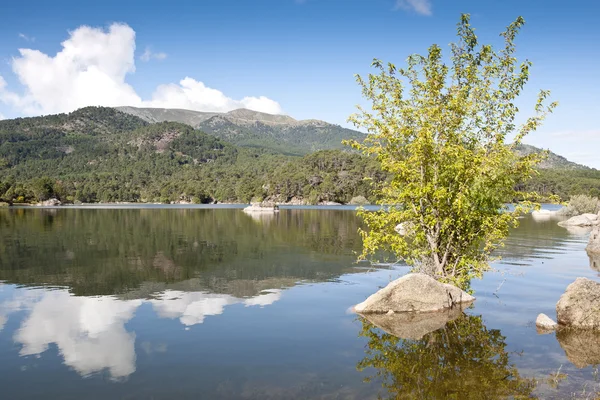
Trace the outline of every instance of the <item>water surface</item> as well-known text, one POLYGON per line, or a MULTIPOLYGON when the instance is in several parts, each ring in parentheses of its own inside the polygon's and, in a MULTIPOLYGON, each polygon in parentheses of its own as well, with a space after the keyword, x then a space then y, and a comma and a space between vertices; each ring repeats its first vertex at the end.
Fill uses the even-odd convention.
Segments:
POLYGON ((357 231, 360 223, 351 208, 283 209, 278 214, 248 215, 236 208, 124 207, 103 209, 79 208, 0 210, 0 320, 0 381, 4 398, 92 398, 297 399, 446 398, 494 398, 536 395, 542 398, 561 398, 598 388, 592 350, 600 345, 596 337, 577 338, 537 335, 533 321, 540 311, 554 317, 554 306, 567 285, 579 276, 599 279, 586 254, 587 231, 567 231, 552 220, 536 221, 527 216, 510 236, 495 269, 473 285, 478 300, 467 314, 419 340, 398 339, 349 313, 347 309, 408 270, 404 266, 374 267, 354 262, 362 246, 357 231))

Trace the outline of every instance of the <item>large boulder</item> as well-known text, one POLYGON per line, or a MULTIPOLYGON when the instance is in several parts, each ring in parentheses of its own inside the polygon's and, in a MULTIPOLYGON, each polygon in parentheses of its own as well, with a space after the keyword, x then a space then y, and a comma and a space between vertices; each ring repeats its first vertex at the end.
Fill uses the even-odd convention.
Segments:
POLYGON ((571 218, 565 221, 562 221, 557 224, 560 226, 577 226, 582 227, 595 225, 593 224, 595 223, 586 216, 582 215, 578 215, 571 218))
POLYGON ((403 312, 433 312, 451 308, 458 305, 464 305, 473 302, 475 298, 462 290, 452 285, 438 282, 430 276, 420 273, 410 273, 392 282, 385 287, 369 297, 363 302, 354 307, 355 311, 362 314, 374 313, 403 312))
POLYGON ((568 286, 565 292, 560 298, 556 306, 558 324, 562 326, 581 329, 600 329, 600 284, 589 279, 580 277, 568 286))
POLYGON ((578 368, 583 368, 592 365, 596 365, 600 364, 600 332, 592 330, 561 329, 556 334, 557 340, 564 351, 569 361, 578 368))
POLYGON ((589 253, 600 254, 600 226, 594 228, 590 234, 590 236, 588 244, 585 250, 589 253))
POLYGON ((442 328, 449 322, 463 315, 463 310, 459 307, 453 308, 433 313, 417 313, 413 312, 381 314, 364 314, 362 317, 380 329, 387 333, 403 339, 418 340, 427 334, 438 330, 442 328))

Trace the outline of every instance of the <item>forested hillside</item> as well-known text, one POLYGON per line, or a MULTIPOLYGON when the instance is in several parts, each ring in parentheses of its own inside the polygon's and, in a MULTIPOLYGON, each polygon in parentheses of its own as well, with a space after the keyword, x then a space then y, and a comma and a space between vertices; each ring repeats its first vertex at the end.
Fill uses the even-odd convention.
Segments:
MULTIPOLYGON (((67 114, 0 121, 0 202, 12 203, 35 202, 55 197, 64 202, 244 202, 267 199, 276 201, 316 204, 327 201, 346 203, 359 194, 372 201, 371 186, 388 178, 379 169, 376 161, 348 151, 330 149, 344 137, 323 133, 322 147, 327 149, 301 156, 291 155, 292 142, 303 143, 304 137, 297 130, 286 143, 255 124, 256 119, 267 118, 263 123, 274 125, 290 122, 286 116, 273 116, 241 110, 230 113, 228 118, 237 121, 236 127, 244 125, 250 132, 241 146, 232 144, 212 135, 179 122, 150 122, 112 108, 89 107, 67 114)), ((571 194, 600 194, 600 171, 575 164, 551 153, 545 168, 526 186, 544 196, 555 194, 566 200, 571 194)), ((222 116, 205 114, 205 122, 222 116)), ((528 146, 525 151, 539 151, 528 146)))
POLYGON ((316 203, 327 201, 346 202, 358 194, 369 198, 369 186, 362 177, 373 177, 376 181, 383 178, 374 161, 363 158, 354 153, 339 151, 321 151, 301 158, 288 156, 266 149, 256 148, 240 148, 181 123, 165 122, 150 124, 139 118, 109 108, 89 107, 70 114, 0 121, 0 202, 34 202, 54 197, 67 202, 116 202, 120 201, 141 202, 246 202, 268 198, 283 202, 292 200, 316 203))

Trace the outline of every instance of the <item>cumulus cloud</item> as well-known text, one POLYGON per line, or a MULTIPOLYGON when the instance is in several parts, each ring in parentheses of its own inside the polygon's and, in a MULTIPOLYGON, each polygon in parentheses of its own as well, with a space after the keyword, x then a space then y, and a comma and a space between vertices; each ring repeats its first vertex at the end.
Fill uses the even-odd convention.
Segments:
POLYGON ((263 96, 257 97, 246 97, 240 100, 235 100, 228 97, 219 90, 207 87, 204 83, 189 77, 186 77, 177 84, 170 84, 160 85, 155 91, 152 96, 152 100, 143 103, 148 107, 189 109, 201 111, 224 112, 239 108, 246 108, 272 114, 278 114, 282 111, 280 105, 275 101, 263 96))
MULTIPOLYGON (((9 90, 4 79, 0 75, 0 101, 27 115, 49 114, 70 111, 90 105, 117 106, 127 105, 134 106, 177 108, 185 108, 200 111, 224 112, 243 107, 267 113, 281 113, 281 106, 275 101, 263 96, 232 99, 217 89, 209 88, 202 82, 187 76, 178 83, 170 83, 159 85, 150 99, 142 99, 126 80, 128 75, 135 73, 135 32, 129 25, 114 23, 107 29, 82 26, 69 33, 68 39, 61 43, 62 48, 54 57, 38 50, 19 48, 19 56, 12 59, 12 70, 24 88, 22 92, 9 90)), ((160 59, 167 56, 163 53, 153 53, 149 48, 141 55, 143 59, 160 59)))
POLYGON ((428 16, 432 15, 432 8, 430 0, 396 0, 396 9, 402 9, 415 12, 418 14, 428 16))
POLYGON ((144 53, 140 56, 140 60, 146 62, 147 62, 153 59, 158 60, 162 60, 166 59, 167 55, 166 53, 161 52, 157 53, 153 53, 150 48, 151 47, 146 47, 144 53))

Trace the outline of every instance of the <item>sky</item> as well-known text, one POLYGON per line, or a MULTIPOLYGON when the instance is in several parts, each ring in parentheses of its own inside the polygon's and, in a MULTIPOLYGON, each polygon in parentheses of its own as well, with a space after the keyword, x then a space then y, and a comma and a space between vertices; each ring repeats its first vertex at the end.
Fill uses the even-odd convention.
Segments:
POLYGON ((500 45, 499 33, 520 14, 527 22, 517 40, 518 57, 533 61, 531 79, 518 103, 524 114, 532 109, 539 89, 549 89, 560 105, 539 130, 527 137, 526 143, 549 149, 574 161, 600 169, 600 25, 600 3, 595 0, 366 0, 191 0, 169 1, 105 0, 100 2, 31 0, 5 2, 0 9, 0 118, 42 115, 71 111, 87 105, 164 107, 211 111, 227 111, 242 107, 270 113, 283 113, 298 119, 319 119, 349 127, 348 118, 358 104, 366 104, 353 75, 369 73, 372 59, 376 58, 402 65, 411 53, 425 53, 430 44, 437 43, 446 51, 455 39, 456 26, 461 13, 469 13, 480 41, 500 45))

